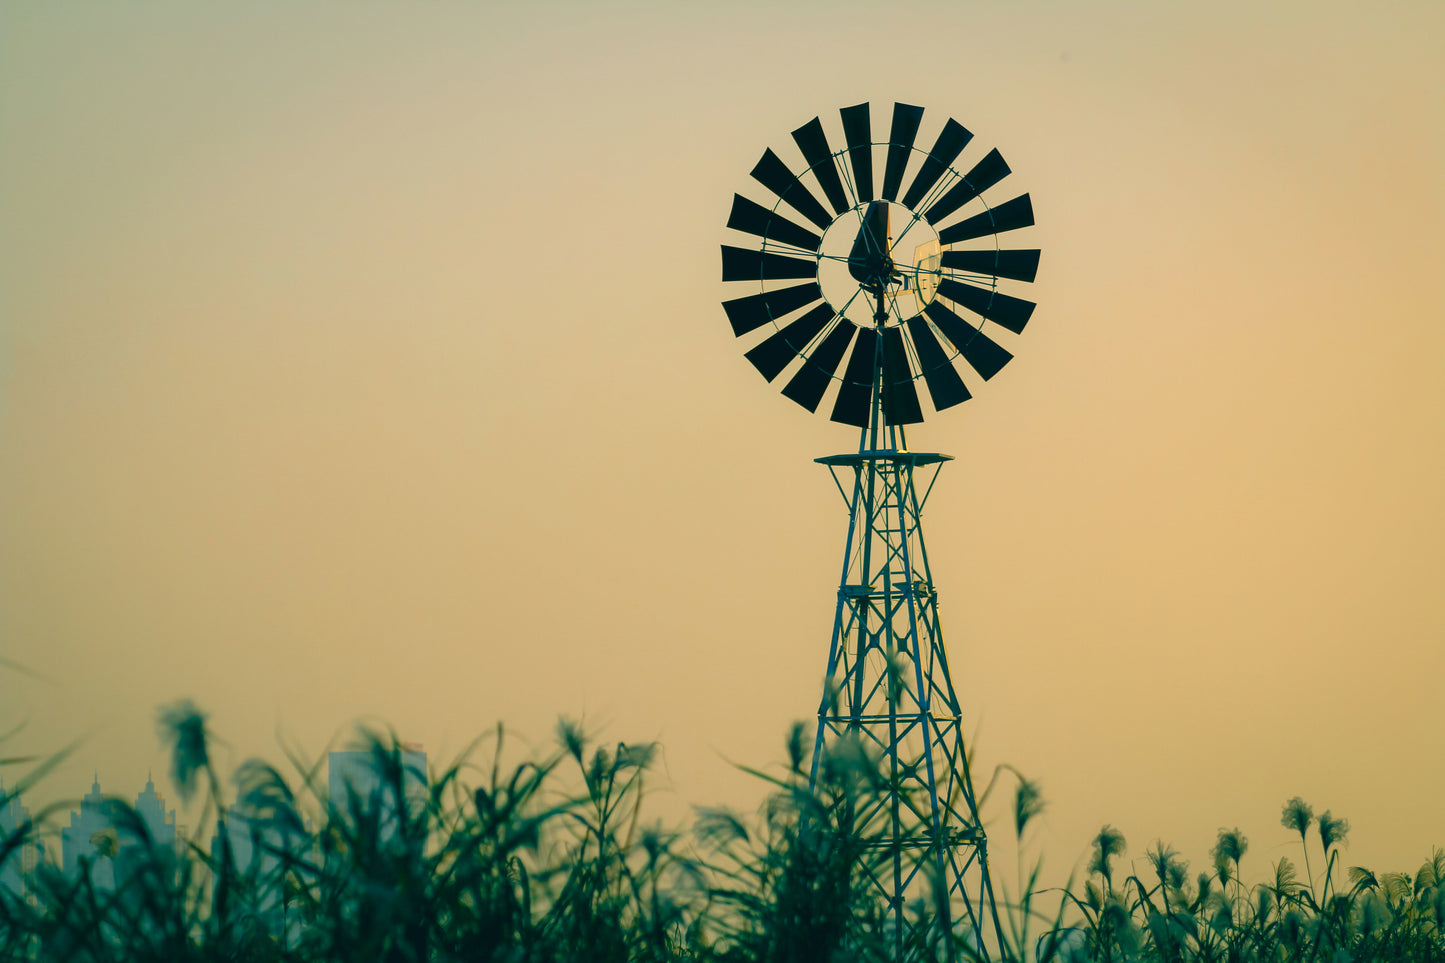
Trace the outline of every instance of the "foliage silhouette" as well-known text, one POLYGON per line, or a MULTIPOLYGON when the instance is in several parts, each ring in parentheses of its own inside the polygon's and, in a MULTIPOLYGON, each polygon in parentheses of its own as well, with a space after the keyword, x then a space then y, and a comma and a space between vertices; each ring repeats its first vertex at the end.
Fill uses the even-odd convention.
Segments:
MULTIPOLYGON (((420 774, 391 733, 362 731, 360 739, 376 777, 371 788, 329 798, 316 764, 288 751, 292 773, 249 759, 227 784, 216 770, 205 715, 186 701, 161 710, 159 731, 172 756, 177 787, 203 796, 201 829, 175 849, 158 844, 140 812, 118 800, 107 801, 109 825, 74 875, 44 861, 27 876, 24 896, 0 886, 0 961, 328 961, 552 963, 813 963, 995 959, 1031 963, 1085 961, 1445 961, 1445 852, 1437 849, 1414 875, 1351 867, 1333 882, 1348 822, 1293 798, 1283 807, 1282 824, 1300 835, 1308 867, 1312 824, 1325 868, 1319 893, 1307 868, 1303 883, 1289 858, 1276 861, 1264 882, 1246 886, 1239 866, 1249 844, 1238 830, 1220 830, 1211 871, 1190 878, 1188 865, 1172 848, 1156 842, 1145 854, 1143 875, 1121 875, 1127 840, 1111 825, 1096 834, 1084 884, 1059 890, 1057 911, 1041 911, 1040 858, 1026 873, 1022 853, 1026 830, 1046 808, 1041 787, 1015 771, 1011 819, 1020 850, 1018 894, 1004 896, 1005 944, 984 949, 932 922, 945 917, 928 898, 906 908, 907 925, 899 930, 868 879, 871 801, 888 788, 863 746, 843 742, 824 759, 818 786, 808 788, 807 740, 801 726, 789 732, 782 774, 750 769, 771 791, 758 816, 701 808, 686 833, 646 821, 643 806, 656 745, 598 744, 575 723, 562 721, 551 749, 509 765, 507 732, 500 726, 443 769, 420 774), (215 830, 212 846, 201 845, 207 819, 215 830)), ((28 841, 53 834, 56 805, 0 833, 0 868, 17 858, 28 841)), ((16 788, 29 790, 68 750, 47 760, 0 762, 31 767, 16 788)))

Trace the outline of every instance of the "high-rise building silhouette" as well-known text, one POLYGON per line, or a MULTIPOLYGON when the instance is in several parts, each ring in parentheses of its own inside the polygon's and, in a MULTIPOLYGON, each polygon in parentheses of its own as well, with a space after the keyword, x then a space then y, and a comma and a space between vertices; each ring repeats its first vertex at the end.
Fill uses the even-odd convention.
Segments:
POLYGON ((149 775, 144 789, 137 797, 134 807, 146 825, 151 844, 160 847, 175 850, 178 844, 176 813, 174 809, 168 811, 165 807, 165 798, 155 789, 153 781, 149 775))
POLYGON ((114 888, 114 867, 109 859, 96 859, 105 834, 115 832, 110 806, 101 790, 96 772, 91 789, 81 800, 81 810, 71 812, 69 825, 62 827, 62 869, 67 876, 78 876, 84 862, 89 864, 93 884, 99 888, 110 889, 114 888))
MULTIPOLYGON (((332 752, 328 754, 328 787, 331 806, 344 815, 358 805, 364 811, 382 810, 381 828, 384 838, 390 838, 396 831, 396 814, 393 808, 396 804, 396 786, 387 784, 395 778, 389 770, 388 749, 378 747, 372 750, 332 752)), ((396 749, 396 759, 400 764, 400 788, 409 814, 414 815, 425 805, 428 783, 426 754, 417 745, 408 743, 396 749)))
POLYGON ((6 889, 17 895, 25 895, 27 891, 26 881, 42 857, 43 850, 37 830, 29 824, 29 812, 20 802, 18 796, 8 795, 3 784, 0 780, 0 848, 4 848, 16 834, 24 834, 19 845, 8 854, 0 864, 0 889, 6 889))
POLYGON ((103 889, 115 888, 116 868, 137 861, 137 847, 147 847, 179 856, 184 840, 177 830, 176 811, 168 808, 149 775, 143 790, 137 795, 133 808, 144 828, 143 833, 130 820, 118 820, 115 808, 120 801, 103 794, 96 774, 89 793, 82 798, 80 811, 71 811, 69 824, 61 830, 62 871, 72 877, 78 875, 83 865, 89 865, 92 884, 103 889))

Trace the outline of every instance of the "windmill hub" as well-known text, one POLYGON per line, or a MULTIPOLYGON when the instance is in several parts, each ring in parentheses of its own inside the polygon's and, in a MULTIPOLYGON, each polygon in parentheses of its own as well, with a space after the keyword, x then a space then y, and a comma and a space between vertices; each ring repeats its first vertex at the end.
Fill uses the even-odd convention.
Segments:
POLYGON ((836 219, 824 234, 819 250, 818 279, 825 301, 837 307, 839 316, 864 329, 877 327, 878 298, 881 293, 887 317, 881 322, 883 327, 898 327, 921 312, 931 300, 936 287, 936 264, 930 273, 927 257, 938 250, 937 231, 927 222, 900 205, 884 201, 863 202, 836 219))

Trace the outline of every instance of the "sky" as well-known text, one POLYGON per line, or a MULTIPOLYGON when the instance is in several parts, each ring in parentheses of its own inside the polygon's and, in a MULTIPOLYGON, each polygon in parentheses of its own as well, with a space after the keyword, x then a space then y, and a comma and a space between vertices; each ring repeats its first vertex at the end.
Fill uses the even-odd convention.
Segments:
MULTIPOLYGON (((443 763, 498 723, 543 752, 559 716, 579 718, 604 741, 662 742, 652 802, 660 818, 682 820, 691 804, 757 806, 764 787, 736 766, 777 763, 788 724, 817 712, 847 515, 817 456, 849 450, 856 434, 785 400, 746 363, 723 314, 718 249, 734 191, 765 199, 747 174, 767 146, 802 167, 788 131, 859 101, 924 105, 923 141, 952 116, 1003 154, 1034 203, 1038 306, 1010 365, 967 402, 910 430, 912 447, 952 454, 925 513, 930 560, 977 773, 1007 762, 1041 783, 1050 806, 1027 842, 1055 879, 1068 873, 1105 822, 1126 833, 1132 858, 1161 838, 1203 867, 1218 828, 1239 826, 1252 841, 1244 872, 1298 851, 1278 813, 1294 794, 1352 822, 1347 863, 1410 872, 1445 838, 1445 732, 1436 714, 1445 658, 1445 10, 1434 3, 559 2, 20 3, 0 2, 0 659, 0 724, 7 758, 80 745, 36 795, 75 799, 92 781, 128 797, 168 765, 154 731, 157 707, 188 697, 209 712, 223 768, 294 745, 313 757, 365 721, 388 724, 443 763)), ((1000 862, 1012 862, 1005 799, 986 810, 1000 862)))

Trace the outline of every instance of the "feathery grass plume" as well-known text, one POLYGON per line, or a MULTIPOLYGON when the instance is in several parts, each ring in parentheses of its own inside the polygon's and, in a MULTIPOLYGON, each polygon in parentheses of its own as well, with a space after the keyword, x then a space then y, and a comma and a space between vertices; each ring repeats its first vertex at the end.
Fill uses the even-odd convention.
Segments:
POLYGON ((801 721, 796 721, 790 726, 786 742, 786 746, 790 771, 796 775, 801 775, 803 768, 808 756, 806 740, 806 732, 805 723, 801 721))
POLYGON ((580 765, 583 761, 583 757, 586 749, 587 742, 579 723, 567 717, 561 717, 558 722, 556 729, 559 742, 567 754, 572 756, 580 765))
POLYGON ((1274 877, 1271 887, 1277 899, 1281 902, 1285 901, 1299 886, 1296 868, 1287 857, 1282 857, 1274 866, 1274 877))
POLYGON ((1016 837, 1021 838, 1029 822, 1044 811, 1047 805, 1038 782, 1020 776, 1014 799, 1014 813, 1016 832, 1016 837))
POLYGON ((1286 802, 1282 809, 1281 823, 1285 828, 1293 830, 1303 838, 1313 821, 1314 814, 1312 807, 1299 796, 1295 796, 1286 802))
POLYGON ((1311 894, 1314 895, 1314 883, 1306 837, 1307 832, 1314 819, 1313 808, 1299 796, 1294 796, 1282 806, 1281 824, 1286 828, 1293 830, 1299 835, 1305 859, 1305 868, 1311 894))
POLYGON ((710 845, 721 848, 736 842, 749 843, 751 836, 746 826, 738 815, 729 809, 718 807, 694 807, 695 816, 693 831, 700 839, 710 845))
POLYGON ((1319 900, 1323 902, 1328 901, 1328 895, 1333 884, 1332 873, 1339 852, 1337 847, 1345 841, 1349 828, 1348 820, 1332 818, 1331 811, 1327 810, 1318 817, 1317 826, 1326 860, 1325 872, 1319 900))
POLYGON ((1222 883, 1227 882, 1231 877, 1231 863, 1233 866, 1232 877, 1237 885, 1241 885, 1239 879, 1239 862, 1248 848, 1248 840, 1237 827, 1231 830, 1221 828, 1218 832, 1216 845, 1211 849, 1211 855, 1222 883))
POLYGON ((1268 924, 1271 913, 1278 904, 1274 889, 1268 885, 1263 884, 1254 888, 1253 893, 1256 901, 1253 908, 1254 916, 1252 923, 1257 927, 1262 927, 1268 924))
POLYGON ((1164 844, 1161 840, 1156 840, 1153 846, 1145 852, 1146 858, 1161 884, 1165 884, 1170 868, 1178 859, 1178 853, 1172 846, 1164 844))
POLYGON ((1389 872, 1380 876, 1380 887, 1392 908, 1401 905, 1409 898, 1414 895, 1415 890, 1412 879, 1409 874, 1393 872, 1389 872))
POLYGON ((1318 817, 1318 829, 1324 852, 1328 855, 1333 848, 1346 842, 1346 838, 1350 828, 1349 820, 1341 818, 1337 819, 1332 817, 1331 811, 1327 810, 1318 817))
POLYGON ((1106 883, 1106 890, 1112 889, 1112 860, 1126 851, 1126 839, 1120 831, 1106 824, 1096 835, 1092 842, 1094 853, 1089 865, 1089 872, 1101 875, 1106 883))
POLYGON ((1196 914, 1200 912, 1213 895, 1213 888, 1214 877, 1206 872, 1201 872, 1197 875, 1194 901, 1190 905, 1190 911, 1196 914))
POLYGON ((1352 885, 1352 890, 1356 892, 1367 890, 1374 891, 1379 887, 1379 880, 1373 872, 1364 867, 1356 866, 1348 868, 1347 877, 1352 885))
POLYGON ((162 708, 158 715, 158 728, 162 745, 169 750, 172 758, 172 779, 182 800, 188 804, 195 790, 195 778, 198 773, 208 773, 211 766, 208 749, 207 715, 197 708, 191 700, 184 699, 162 708))
MULTIPOLYGON (((1043 857, 1039 856, 1026 873, 1024 866, 1024 849, 1022 838, 1030 822, 1047 808, 1040 784, 1027 778, 1014 767, 1004 764, 997 769, 989 784, 994 782, 1003 768, 1008 769, 1018 778, 1012 805, 1015 819, 1018 893, 1016 899, 1009 898, 1007 883, 1001 880, 995 883, 1005 898, 998 905, 1003 911, 1003 920, 1008 927, 999 950, 1003 959, 1026 959, 1030 948, 1030 929, 1036 921, 1048 929, 1033 948, 1036 958, 1045 959, 1044 954, 1058 953, 1065 927, 1063 921, 1073 883, 1072 878, 1060 898, 1059 910, 1052 916, 1034 908, 1034 901, 1039 894, 1038 883, 1043 867, 1043 857)), ((947 907, 948 893, 940 874, 930 878, 934 886, 935 918, 946 919, 953 913, 947 907)))
POLYGON ((1421 887, 1436 887, 1445 886, 1445 851, 1437 847, 1432 850, 1432 854, 1421 866, 1416 875, 1417 884, 1421 887))

